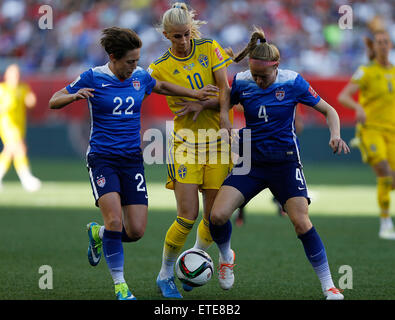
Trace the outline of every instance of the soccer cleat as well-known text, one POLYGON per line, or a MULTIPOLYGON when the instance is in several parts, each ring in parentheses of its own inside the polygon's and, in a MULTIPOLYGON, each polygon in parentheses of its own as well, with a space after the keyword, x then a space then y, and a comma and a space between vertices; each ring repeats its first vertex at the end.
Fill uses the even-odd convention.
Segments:
POLYGON ((156 281, 159 290, 164 298, 183 298, 176 286, 174 280, 174 276, 160 281, 159 274, 156 281))
POLYGON ((395 240, 395 231, 393 227, 389 227, 391 228, 381 228, 379 233, 379 237, 382 239, 393 240, 395 240))
POLYGON ((184 283, 182 285, 184 291, 189 292, 193 290, 193 287, 188 285, 184 283))
POLYGON ((123 283, 117 284, 115 286, 115 293, 117 300, 137 300, 135 296, 131 293, 126 283, 124 281, 123 283))
POLYGON ((343 291, 333 287, 324 291, 324 295, 326 298, 326 300, 343 300, 344 298, 343 294, 341 292, 343 291))
POLYGON ((102 241, 98 236, 98 232, 94 232, 96 230, 93 230, 102 227, 95 222, 92 222, 87 225, 88 236, 89 238, 88 254, 87 252, 89 262, 92 266, 96 266, 100 261, 102 252, 102 241), (97 236, 94 236, 94 233, 96 233, 97 236))
POLYGON ((234 274, 233 269, 235 265, 234 263, 235 259, 235 253, 232 249, 233 257, 232 261, 228 262, 221 261, 221 255, 219 259, 218 275, 219 283, 222 289, 227 290, 231 289, 234 283, 234 274))
POLYGON ((24 189, 29 192, 34 192, 38 191, 41 187, 41 181, 37 178, 31 175, 26 175, 28 176, 23 176, 21 179, 21 183, 24 189))

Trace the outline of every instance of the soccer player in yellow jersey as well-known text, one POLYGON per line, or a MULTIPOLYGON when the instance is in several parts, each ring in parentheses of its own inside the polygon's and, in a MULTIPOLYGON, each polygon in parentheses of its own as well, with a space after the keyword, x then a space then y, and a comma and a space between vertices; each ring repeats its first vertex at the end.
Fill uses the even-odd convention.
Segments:
POLYGON ((371 52, 369 64, 360 66, 346 86, 339 95, 338 99, 343 105, 356 111, 356 137, 360 139, 359 146, 363 161, 369 164, 373 169, 377 177, 377 197, 380 210, 380 225, 379 238, 395 240, 395 232, 389 212, 390 206, 390 191, 395 188, 395 66, 389 62, 389 53, 391 49, 391 41, 388 32, 381 30, 376 30, 373 34, 372 47, 367 49, 371 52), (359 90, 359 100, 357 103, 352 96, 359 90))
POLYGON ((20 71, 18 65, 14 64, 7 67, 4 76, 4 82, 0 83, 0 135, 3 145, 3 149, 0 155, 0 189, 2 185, 2 180, 9 168, 12 160, 14 164, 15 169, 23 187, 30 192, 37 191, 41 186, 40 180, 33 176, 30 170, 28 161, 25 141, 26 125, 26 111, 25 107, 33 107, 36 103, 36 97, 27 84, 20 83, 20 71))
MULTIPOLYGON (((174 131, 169 145, 168 160, 168 178, 166 187, 174 190, 177 203, 177 218, 168 230, 165 238, 162 259, 162 266, 157 279, 157 284, 163 296, 170 298, 182 298, 174 282, 174 264, 198 216, 199 208, 199 189, 202 193, 203 199, 203 217, 197 229, 197 237, 194 247, 206 250, 213 243, 208 226, 208 217, 215 197, 223 181, 230 171, 229 150, 227 153, 218 133, 220 128, 219 121, 219 101, 217 97, 201 102, 171 97, 167 97, 167 102, 174 115, 174 131), (209 151, 214 147, 218 150, 213 152, 209 151), (208 136, 202 139, 205 135, 202 130, 206 132, 208 136)), ((215 40, 200 38, 199 26, 205 22, 194 19, 195 14, 194 10, 189 10, 185 3, 176 3, 164 13, 161 26, 164 35, 171 43, 171 47, 158 59, 151 64, 148 69, 152 77, 158 80, 171 82, 188 88, 197 89, 209 84, 216 85, 223 92, 225 88, 229 88, 226 67, 233 61, 215 40)), ((183 285, 184 290, 189 291, 191 287, 183 285)))

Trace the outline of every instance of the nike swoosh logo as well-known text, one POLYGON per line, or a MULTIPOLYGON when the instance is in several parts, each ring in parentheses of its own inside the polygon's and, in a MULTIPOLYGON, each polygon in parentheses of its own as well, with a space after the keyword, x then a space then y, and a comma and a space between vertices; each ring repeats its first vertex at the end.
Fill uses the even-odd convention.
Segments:
POLYGON ((310 255, 310 258, 312 258, 319 255, 320 253, 321 255, 322 250, 321 248, 321 251, 314 255, 310 255))
POLYGON ((304 188, 298 187, 299 190, 303 190, 307 188, 304 188))
POLYGON ((108 258, 115 255, 119 254, 121 252, 118 252, 113 254, 107 255, 105 256, 108 258))
POLYGON ((148 199, 148 195, 144 195, 146 196, 144 197, 148 199))
POLYGON ((252 94, 249 92, 243 92, 242 95, 244 96, 252 94))
POLYGON ((100 258, 99 257, 95 255, 93 248, 91 249, 92 259, 94 263, 97 263, 98 262, 100 258))
POLYGON ((102 87, 106 87, 112 85, 110 84, 102 84, 102 87))

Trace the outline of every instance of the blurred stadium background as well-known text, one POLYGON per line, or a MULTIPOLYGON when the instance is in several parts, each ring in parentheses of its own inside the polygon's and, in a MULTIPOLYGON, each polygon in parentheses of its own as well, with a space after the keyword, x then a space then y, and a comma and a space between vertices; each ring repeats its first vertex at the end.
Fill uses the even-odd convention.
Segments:
MULTIPOLYGON (((145 68, 168 48, 169 42, 154 28, 171 2, 167 0, 122 0, 108 1, 72 0, 36 1, 2 0, 0 4, 0 75, 10 63, 18 63, 21 68, 23 80, 31 86, 38 99, 36 107, 28 111, 27 145, 33 173, 43 181, 42 189, 34 194, 23 191, 13 170, 6 175, 0 198, 0 252, 4 262, 0 264, 0 299, 112 299, 109 276, 104 264, 93 272, 85 260, 86 240, 84 225, 91 220, 102 221, 99 211, 94 206, 84 160, 89 132, 89 114, 86 102, 75 103, 62 110, 49 111, 48 101, 52 94, 65 86, 90 67, 107 63, 106 55, 99 44, 102 29, 114 25, 135 29, 143 41, 140 66, 145 68), (39 290, 38 285, 38 268, 45 263, 54 267, 55 290, 39 290), (38 25, 40 5, 50 5, 53 10, 53 29, 41 30, 38 25), (86 282, 101 276, 99 283, 86 282)), ((247 43, 253 24, 262 27, 270 41, 277 45, 281 53, 281 68, 289 68, 302 74, 322 97, 337 109, 341 119, 343 137, 347 142, 354 136, 354 113, 337 103, 337 96, 358 66, 368 61, 362 38, 369 33, 367 25, 375 16, 380 16, 395 43, 395 5, 393 0, 319 0, 315 1, 303 0, 191 0, 186 2, 198 12, 198 19, 209 21, 202 28, 203 37, 214 38, 224 47, 231 47, 237 52, 247 43), (339 28, 339 6, 349 4, 353 10, 353 28, 345 31, 339 28)), ((386 273, 395 257, 392 243, 377 240, 378 216, 375 192, 375 178, 369 167, 361 163, 359 151, 355 148, 349 156, 334 156, 328 147, 329 133, 322 116, 304 106, 298 106, 305 128, 299 136, 306 177, 313 201, 311 208, 312 219, 322 232, 336 282, 340 276, 337 271, 341 265, 351 265, 355 271, 354 290, 349 290, 346 296, 357 299, 395 299, 395 280, 384 290, 376 290, 373 296, 365 294, 372 288, 380 288, 392 278, 386 273)), ((247 224, 235 231, 236 249, 240 247, 239 262, 240 274, 256 273, 254 255, 270 256, 274 251, 277 261, 262 261, 266 285, 255 284, 254 279, 242 278, 237 289, 228 294, 220 292, 213 280, 205 287, 190 294, 191 299, 316 299, 319 295, 318 284, 295 239, 290 223, 275 216, 275 208, 268 196, 264 195, 247 206, 247 224), (254 232, 263 234, 262 247, 255 245, 254 232), (247 255, 250 243, 254 248, 253 256, 247 255), (288 291, 290 287, 295 290, 291 296, 288 291), (268 247, 266 241, 277 243, 268 247)), ((126 267, 137 288, 136 295, 146 299, 160 299, 154 288, 154 280, 159 269, 163 237, 174 216, 175 204, 172 193, 164 188, 166 169, 164 165, 146 165, 146 173, 150 198, 150 221, 158 221, 156 225, 149 224, 144 240, 134 245, 133 258, 128 258, 126 267)), ((153 94, 144 103, 142 111, 143 130, 150 128, 165 130, 165 122, 171 120, 172 116, 163 98, 153 94)), ((229 77, 248 66, 242 63, 228 67, 229 77)), ((236 127, 243 126, 243 116, 236 113, 236 127)), ((187 245, 193 245, 195 234, 191 233, 187 245)), ((395 63, 394 49, 389 59, 395 63)), ((214 245, 210 252, 216 257, 214 245)))

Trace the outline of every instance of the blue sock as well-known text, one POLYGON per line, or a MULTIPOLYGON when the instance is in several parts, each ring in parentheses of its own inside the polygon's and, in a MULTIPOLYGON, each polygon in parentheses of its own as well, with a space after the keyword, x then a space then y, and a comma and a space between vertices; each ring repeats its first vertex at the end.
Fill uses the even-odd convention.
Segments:
POLYGON ((316 231, 314 227, 313 227, 304 234, 297 236, 301 240, 304 247, 305 253, 320 281, 323 289, 328 289, 334 286, 331 275, 325 249, 320 237, 316 231))
POLYGON ((209 227, 211 235, 213 240, 217 245, 219 249, 221 256, 225 261, 229 261, 233 259, 233 254, 230 247, 231 238, 232 230, 232 225, 230 220, 228 220, 225 224, 220 226, 212 224, 210 217, 209 218, 209 227))
POLYGON ((123 274, 124 259, 122 241, 122 232, 110 231, 105 229, 103 235, 102 243, 103 245, 103 252, 109 269, 115 285, 123 282, 125 282, 123 274))

